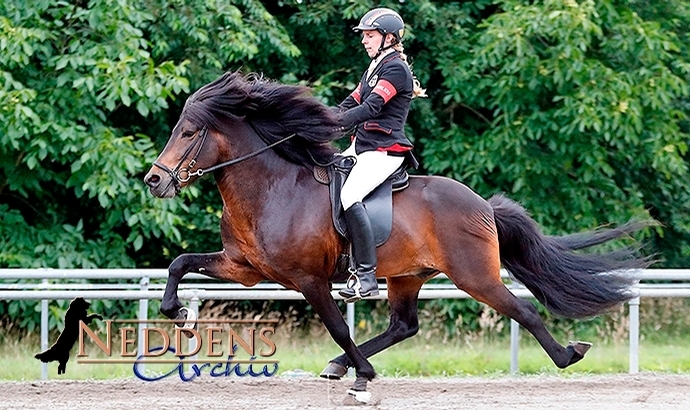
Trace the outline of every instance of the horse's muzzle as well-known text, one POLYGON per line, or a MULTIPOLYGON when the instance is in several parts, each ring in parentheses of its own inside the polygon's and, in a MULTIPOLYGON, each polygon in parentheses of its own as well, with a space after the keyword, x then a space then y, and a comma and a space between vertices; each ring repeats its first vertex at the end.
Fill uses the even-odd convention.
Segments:
POLYGON ((144 181, 150 190, 151 194, 159 198, 173 198, 180 192, 180 188, 175 179, 166 173, 160 172, 156 168, 152 168, 147 174, 144 179, 144 181))

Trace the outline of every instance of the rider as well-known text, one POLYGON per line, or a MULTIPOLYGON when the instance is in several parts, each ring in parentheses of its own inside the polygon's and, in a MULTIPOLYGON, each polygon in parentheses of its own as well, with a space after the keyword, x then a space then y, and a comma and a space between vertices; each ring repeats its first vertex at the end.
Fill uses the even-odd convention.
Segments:
POLYGON ((371 61, 355 90, 337 107, 340 113, 340 122, 343 130, 355 127, 350 146, 340 155, 356 157, 356 162, 342 188, 341 197, 347 228, 352 244, 352 250, 357 269, 348 281, 347 287, 339 292, 349 303, 365 297, 379 295, 375 272, 377 264, 376 245, 369 218, 362 202, 365 196, 383 182, 408 159, 410 164, 417 164, 411 154, 413 145, 404 135, 404 126, 408 113, 411 99, 417 96, 426 96, 419 82, 413 74, 403 51, 404 22, 398 13, 388 8, 375 8, 366 13, 353 30, 363 36, 361 41, 371 61))

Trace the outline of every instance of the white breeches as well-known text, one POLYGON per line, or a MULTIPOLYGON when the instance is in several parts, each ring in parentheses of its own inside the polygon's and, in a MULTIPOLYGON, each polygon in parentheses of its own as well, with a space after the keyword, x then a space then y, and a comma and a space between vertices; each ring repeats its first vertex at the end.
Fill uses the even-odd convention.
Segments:
POLYGON ((345 211, 354 204, 362 201, 371 192, 383 182, 396 170, 401 166, 404 161, 404 156, 392 156, 383 151, 367 151, 358 155, 355 153, 354 142, 340 155, 356 157, 356 163, 346 180, 342 188, 341 197, 342 205, 345 211))

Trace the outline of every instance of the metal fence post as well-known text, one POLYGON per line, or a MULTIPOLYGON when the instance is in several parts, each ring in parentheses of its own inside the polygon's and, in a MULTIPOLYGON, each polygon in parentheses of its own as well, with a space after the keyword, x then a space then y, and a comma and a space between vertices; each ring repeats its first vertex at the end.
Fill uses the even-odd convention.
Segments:
MULTIPOLYGON (((49 301, 44 298, 41 302, 41 351, 45 351, 48 347, 48 329, 49 325, 48 310, 48 305, 49 301)), ((47 363, 41 363, 41 380, 48 380, 48 367, 47 363)), ((47 285, 49 280, 45 278, 41 280, 43 285, 47 285)))
POLYGON ((640 298, 639 296, 629 301, 629 320, 630 324, 629 339, 629 346, 630 350, 629 355, 629 374, 637 374, 639 370, 639 314, 640 298))
POLYGON ((347 308, 347 322, 351 339, 355 342, 355 304, 353 303, 348 303, 346 304, 347 308))
POLYGON ((510 332, 511 336, 510 345, 511 354, 510 365, 510 373, 513 375, 519 373, 518 352, 519 352, 519 334, 520 326, 518 322, 512 319, 511 318, 511 323, 510 332))
MULTIPOLYGON (((191 310, 195 313, 195 317, 199 320, 199 304, 200 300, 198 296, 199 289, 193 289, 193 295, 190 306, 191 310)), ((197 341, 195 337, 190 338, 188 343, 188 347, 190 351, 194 351, 197 346, 197 341)), ((190 358, 194 361, 198 360, 198 355, 196 354, 190 358)))
MULTIPOLYGON (((355 342, 355 303, 346 303, 347 324, 349 329, 351 339, 355 342)), ((355 373, 354 368, 349 368, 347 373, 349 377, 354 377, 355 373)))
MULTIPOLYGON (((138 341, 137 345, 138 357, 141 357, 144 353, 144 347, 143 343, 144 335, 144 330, 147 326, 148 314, 148 299, 144 298, 139 300, 138 323, 138 341)), ((143 276, 140 281, 140 289, 142 293, 147 292, 149 283, 150 280, 148 276, 143 276)), ((145 364, 142 363, 137 366, 142 375, 145 371, 145 364)))
MULTIPOLYGON (((511 318, 510 323, 510 374, 515 375, 519 373, 519 348, 520 330, 520 326, 518 322, 511 318)), ((519 283, 511 279, 510 284, 507 286, 511 292, 518 289, 522 287, 519 283)))

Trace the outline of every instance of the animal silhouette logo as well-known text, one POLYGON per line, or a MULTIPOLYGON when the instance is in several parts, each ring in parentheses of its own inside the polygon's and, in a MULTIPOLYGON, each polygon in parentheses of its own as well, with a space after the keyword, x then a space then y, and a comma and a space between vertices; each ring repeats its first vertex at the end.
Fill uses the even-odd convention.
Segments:
POLYGON ((79 335, 79 322, 83 321, 87 326, 95 319, 103 320, 102 316, 98 314, 93 314, 87 315, 87 310, 91 304, 81 297, 78 297, 71 301, 65 316, 65 327, 55 343, 48 349, 35 355, 35 358, 45 363, 55 361, 59 361, 58 370, 58 374, 64 374, 66 369, 66 365, 69 359, 70 351, 78 339, 79 335))

